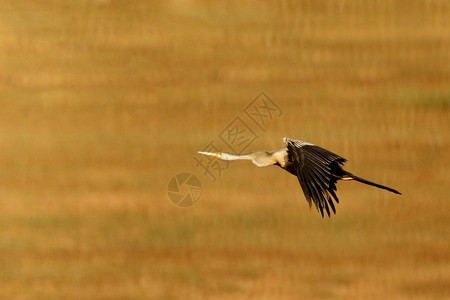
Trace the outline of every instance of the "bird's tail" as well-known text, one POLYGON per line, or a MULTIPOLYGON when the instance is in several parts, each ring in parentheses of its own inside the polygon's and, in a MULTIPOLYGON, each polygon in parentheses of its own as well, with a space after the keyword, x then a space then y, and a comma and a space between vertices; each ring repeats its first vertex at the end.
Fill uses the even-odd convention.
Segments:
POLYGON ((383 189, 387 190, 396 194, 401 194, 400 192, 392 188, 378 184, 362 178, 354 175, 350 173, 346 172, 345 171, 345 175, 341 178, 344 180, 355 180, 362 183, 373 186, 383 189))

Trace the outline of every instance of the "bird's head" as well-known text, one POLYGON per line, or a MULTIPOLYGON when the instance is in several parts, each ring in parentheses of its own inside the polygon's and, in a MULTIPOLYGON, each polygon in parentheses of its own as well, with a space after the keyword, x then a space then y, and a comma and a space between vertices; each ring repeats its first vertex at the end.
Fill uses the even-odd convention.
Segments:
POLYGON ((206 156, 211 156, 223 159, 225 159, 224 157, 228 154, 220 152, 215 153, 209 152, 198 151, 199 154, 208 155, 206 156))

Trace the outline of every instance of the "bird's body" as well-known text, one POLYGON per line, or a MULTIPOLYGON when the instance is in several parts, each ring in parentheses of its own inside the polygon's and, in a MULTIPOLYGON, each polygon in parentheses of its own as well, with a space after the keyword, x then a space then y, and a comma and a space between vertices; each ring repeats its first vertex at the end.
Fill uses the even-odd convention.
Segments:
POLYGON ((354 180, 399 194, 399 192, 393 189, 364 179, 345 171, 342 167, 346 160, 338 155, 320 147, 303 141, 287 138, 283 138, 285 147, 270 152, 264 151, 259 151, 248 154, 239 155, 226 153, 221 153, 199 152, 201 154, 212 156, 225 160, 250 160, 259 167, 263 167, 273 165, 277 165, 297 177, 305 196, 311 207, 313 202, 323 216, 325 211, 330 217, 330 208, 335 214, 335 206, 333 202, 340 203, 336 193, 336 184, 338 180, 354 180))

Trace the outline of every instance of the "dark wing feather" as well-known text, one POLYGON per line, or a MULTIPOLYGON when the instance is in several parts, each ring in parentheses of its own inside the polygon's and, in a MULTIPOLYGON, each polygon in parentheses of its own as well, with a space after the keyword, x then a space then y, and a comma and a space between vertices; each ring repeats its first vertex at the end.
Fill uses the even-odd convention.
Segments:
POLYGON ((324 217, 324 209, 330 217, 330 208, 335 214, 335 207, 333 200, 338 204, 339 200, 336 194, 336 183, 342 171, 341 165, 347 160, 338 155, 315 145, 310 144, 295 140, 290 140, 287 144, 288 153, 293 164, 299 182, 306 198, 311 208, 312 202, 324 217))

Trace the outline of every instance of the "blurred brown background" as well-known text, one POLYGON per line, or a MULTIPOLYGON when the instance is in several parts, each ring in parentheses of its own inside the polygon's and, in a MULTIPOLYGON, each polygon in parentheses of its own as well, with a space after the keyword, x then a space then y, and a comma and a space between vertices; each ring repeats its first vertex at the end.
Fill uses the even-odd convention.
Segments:
POLYGON ((428 1, 229 1, 213 4, 208 1, 17 1, 0 1, 0 196, 0 297, 7 299, 65 298, 188 299, 300 299, 437 299, 449 297, 450 275, 449 163, 450 69, 450 3, 444 0, 428 1), (238 116, 247 121, 243 109, 263 90, 284 112, 269 122, 264 132, 249 122, 258 137, 246 150, 281 148, 284 135, 318 144, 349 159, 348 171, 402 191, 402 197, 351 181, 338 184, 340 202, 335 216, 322 219, 315 209, 309 209, 295 177, 276 167, 260 169, 247 162, 232 163, 214 183, 195 164, 196 153, 212 141, 238 116), (168 180, 180 172, 192 172, 202 181, 203 193, 195 207, 181 209, 172 204, 167 197, 168 180))

